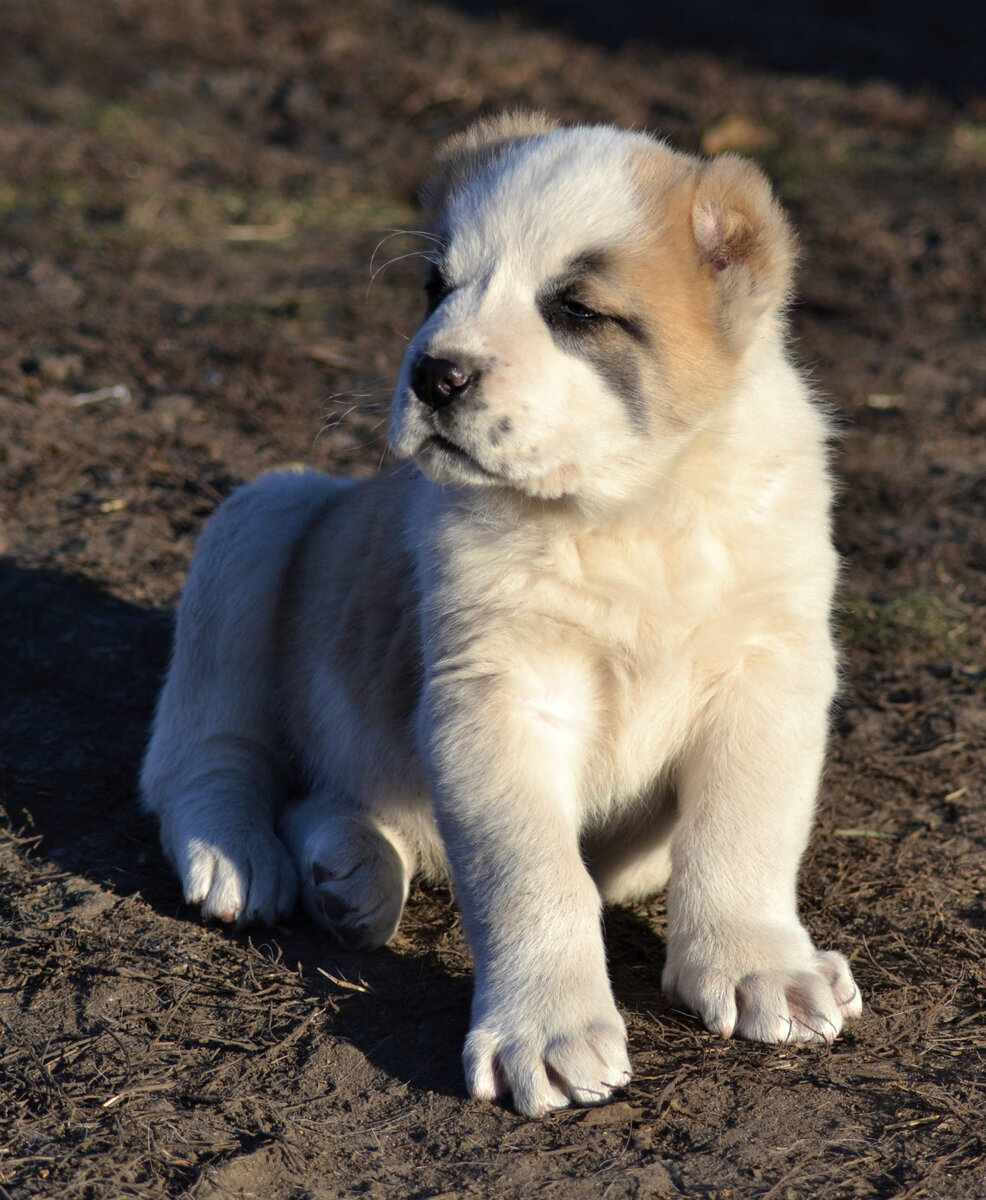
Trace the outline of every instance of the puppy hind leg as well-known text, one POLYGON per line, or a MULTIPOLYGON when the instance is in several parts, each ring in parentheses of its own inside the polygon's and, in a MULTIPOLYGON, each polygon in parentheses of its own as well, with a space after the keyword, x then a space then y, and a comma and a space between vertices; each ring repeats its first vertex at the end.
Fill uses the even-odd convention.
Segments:
POLYGON ((646 854, 636 855, 618 863, 611 861, 598 869, 590 868, 605 904, 628 904, 649 899, 665 887, 671 872, 671 860, 670 843, 650 849, 646 854))
POLYGON ((301 898, 311 918, 349 949, 372 950, 384 945, 397 931, 416 863, 414 853, 398 833, 334 792, 319 792, 287 807, 281 817, 280 832, 293 857, 301 882, 301 898))
POLYGON ((609 827, 587 841, 583 848, 584 860, 606 904, 625 904, 648 899, 666 886, 671 872, 671 837, 676 814, 673 795, 667 790, 658 790, 642 806, 614 819, 609 827))
POLYGON ((292 912, 297 894, 297 880, 290 855, 274 833, 273 809, 280 798, 282 783, 277 768, 263 748, 242 738, 210 738, 197 748, 201 770, 183 770, 181 779, 171 778, 159 811, 162 848, 182 882, 185 901, 200 907, 203 917, 237 925, 270 924, 292 912))
POLYGON ((187 901, 201 905, 203 916, 236 923, 271 922, 291 912, 298 887, 289 855, 274 833, 274 812, 285 790, 275 750, 278 740, 274 709, 276 632, 286 573, 307 532, 343 486, 314 472, 271 474, 233 494, 218 510, 201 536, 179 610, 171 666, 159 701, 141 778, 142 804, 160 818, 162 847, 181 878, 187 901))

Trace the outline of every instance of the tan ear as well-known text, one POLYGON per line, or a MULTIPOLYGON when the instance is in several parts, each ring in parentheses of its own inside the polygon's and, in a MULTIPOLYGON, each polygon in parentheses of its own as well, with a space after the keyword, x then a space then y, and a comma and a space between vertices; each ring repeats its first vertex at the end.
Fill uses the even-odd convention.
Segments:
POLYGON ((437 152, 432 173, 422 186, 420 193, 421 200, 432 222, 438 223, 451 191, 487 169, 503 151, 523 141, 552 132, 559 125, 544 112, 517 110, 478 120, 464 131, 448 139, 437 152))
POLYGON ((734 345, 745 342, 761 319, 773 317, 781 310, 789 294, 796 255, 795 236, 765 176, 752 162, 729 153, 710 160, 701 171, 693 199, 692 226, 703 269, 711 274, 717 297, 719 323, 734 345))

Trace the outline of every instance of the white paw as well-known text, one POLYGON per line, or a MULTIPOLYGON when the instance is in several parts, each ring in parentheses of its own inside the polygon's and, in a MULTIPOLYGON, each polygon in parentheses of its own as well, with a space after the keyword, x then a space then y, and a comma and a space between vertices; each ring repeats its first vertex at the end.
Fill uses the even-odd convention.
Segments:
POLYGON ((596 1105, 608 1102, 614 1090, 626 1086, 631 1076, 624 1023, 611 1000, 599 1006, 599 1012, 584 1016, 570 1010, 582 1008, 568 996, 552 1005, 542 997, 534 1008, 536 1018, 528 1024, 519 1003, 501 1016, 495 1012, 477 1023, 468 1036, 464 1052, 465 1075, 470 1094, 481 1099, 494 1099, 510 1092, 517 1112, 536 1118, 569 1105, 596 1105))
POLYGON ((308 840, 298 864, 302 879, 302 897, 309 915, 348 949, 374 950, 385 944, 397 930, 408 891, 410 871, 394 844, 387 836, 361 818, 354 816, 329 820, 308 840))
POLYGON ((767 1043, 804 1042, 832 1043, 841 1031, 845 1020, 860 1016, 863 1001, 846 959, 836 952, 817 952, 800 929, 791 933, 791 954, 783 954, 776 931, 769 931, 758 946, 749 930, 733 944, 723 942, 719 954, 704 954, 700 956, 670 948, 664 975, 664 991, 672 998, 699 1015, 709 1030, 725 1037, 736 1036, 767 1043))
POLYGON ((201 907, 203 919, 214 919, 239 926, 258 924, 270 925, 292 912, 297 894, 297 878, 287 849, 272 831, 250 828, 216 837, 189 836, 172 842, 171 853, 183 885, 186 902, 201 907))

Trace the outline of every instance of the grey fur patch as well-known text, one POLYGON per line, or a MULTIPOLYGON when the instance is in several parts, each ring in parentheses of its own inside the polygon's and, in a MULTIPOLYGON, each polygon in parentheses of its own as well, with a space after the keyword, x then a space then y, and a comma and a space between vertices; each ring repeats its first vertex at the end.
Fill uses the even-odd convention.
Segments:
POLYGON ((651 344, 645 325, 635 317, 611 311, 602 312, 595 310, 589 285, 593 276, 605 274, 607 262, 604 252, 585 252, 573 258, 564 271, 541 289, 536 299, 537 307, 555 342, 563 352, 587 361, 624 404, 634 426, 642 431, 648 423, 646 395, 643 388, 639 354, 651 344), (584 308, 584 315, 576 315, 584 308))

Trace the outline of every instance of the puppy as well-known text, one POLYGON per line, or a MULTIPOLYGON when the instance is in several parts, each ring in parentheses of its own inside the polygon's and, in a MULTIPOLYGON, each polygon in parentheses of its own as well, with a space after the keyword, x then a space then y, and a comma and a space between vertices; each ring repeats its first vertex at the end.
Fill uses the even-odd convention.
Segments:
POLYGON ((424 192, 432 232, 427 315, 406 352, 388 435, 399 464, 370 482, 346 483, 312 472, 270 474, 231 496, 204 531, 179 611, 176 644, 142 775, 144 804, 159 816, 164 849, 202 915, 240 925, 289 915, 299 890, 311 916, 346 946, 382 946, 397 928, 412 876, 452 877, 475 962, 475 997, 464 1062, 470 1093, 489 1099, 508 1092, 522 1114, 604 1101, 630 1078, 624 1027, 608 981, 600 922, 601 902, 636 901, 668 885, 666 992, 716 1032, 768 1042, 831 1041, 862 1004, 845 958, 817 950, 796 914, 796 876, 812 820, 836 672, 829 617, 836 561, 830 537, 825 421, 785 352, 783 314, 795 254, 792 234, 760 171, 735 156, 700 161, 641 134, 594 127, 560 128, 540 116, 512 115, 480 123, 445 146, 424 192))

